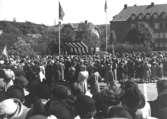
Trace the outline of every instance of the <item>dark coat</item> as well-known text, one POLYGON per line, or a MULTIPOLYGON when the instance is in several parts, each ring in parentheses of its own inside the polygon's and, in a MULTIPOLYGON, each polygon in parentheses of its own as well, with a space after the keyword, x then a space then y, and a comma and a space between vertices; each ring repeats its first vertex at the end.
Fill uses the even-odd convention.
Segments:
MULTIPOLYGON (((160 94, 157 99, 154 101, 150 102, 151 110, 151 116, 156 117, 162 119, 159 117, 165 114, 164 112, 166 112, 167 113, 167 90, 163 92, 161 96, 160 94), (164 111, 165 109, 166 111, 164 111)), ((167 115, 166 113, 166 118, 163 119, 167 119, 167 115)))

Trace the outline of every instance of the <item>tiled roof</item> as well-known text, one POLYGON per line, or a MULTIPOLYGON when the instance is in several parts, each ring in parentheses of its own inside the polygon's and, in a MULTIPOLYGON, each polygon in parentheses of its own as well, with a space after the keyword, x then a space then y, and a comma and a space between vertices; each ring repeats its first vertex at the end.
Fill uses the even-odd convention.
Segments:
POLYGON ((167 15, 167 4, 153 4, 153 3, 149 5, 138 6, 134 5, 136 6, 128 6, 123 9, 118 15, 114 16, 112 21, 127 21, 131 16, 132 15, 139 16, 137 15, 141 14, 145 16, 146 14, 150 14, 151 15, 156 14, 161 15, 162 13, 166 13, 167 15))

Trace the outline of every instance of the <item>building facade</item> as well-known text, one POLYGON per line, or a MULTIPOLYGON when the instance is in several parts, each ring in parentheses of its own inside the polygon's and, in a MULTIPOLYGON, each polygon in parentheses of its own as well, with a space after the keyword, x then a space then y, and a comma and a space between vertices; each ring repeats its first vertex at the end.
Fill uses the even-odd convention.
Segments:
POLYGON ((152 32, 152 36, 154 40, 154 42, 153 46, 154 50, 162 50, 167 49, 167 4, 157 4, 151 3, 150 5, 136 6, 138 5, 130 6, 124 5, 124 7, 120 13, 114 16, 112 21, 110 23, 110 31, 112 32, 114 31, 116 35, 117 41, 118 42, 123 42, 125 39, 129 31, 134 24, 138 22, 144 22, 150 28, 152 32))

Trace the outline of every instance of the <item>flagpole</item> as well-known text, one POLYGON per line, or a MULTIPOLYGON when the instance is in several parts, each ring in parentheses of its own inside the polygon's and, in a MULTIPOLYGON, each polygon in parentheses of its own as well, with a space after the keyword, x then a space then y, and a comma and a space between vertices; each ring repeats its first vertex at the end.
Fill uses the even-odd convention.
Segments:
POLYGON ((107 11, 106 14, 106 52, 108 48, 108 37, 107 36, 108 34, 107 29, 108 31, 107 26, 107 11))
POLYGON ((107 21, 108 23, 107 19, 108 21, 107 16, 107 0, 105 0, 105 9, 106 21, 106 51, 109 51, 107 50, 108 48, 108 37, 107 36, 108 34, 107 29, 108 31, 107 26, 107 21))
MULTIPOLYGON (((65 14, 61 5, 59 1, 58 0, 59 4, 59 10, 58 8, 59 12, 59 20, 63 20, 63 18, 65 14)), ((60 33, 61 35, 61 21, 59 21, 59 56, 60 58, 61 52, 61 41, 60 40, 61 40, 60 36, 61 37, 60 33)))
POLYGON ((61 46, 60 37, 62 36, 60 34, 61 30, 60 32, 61 27, 60 29, 61 25, 61 24, 60 20, 58 26, 59 24, 59 58, 61 54, 61 46))

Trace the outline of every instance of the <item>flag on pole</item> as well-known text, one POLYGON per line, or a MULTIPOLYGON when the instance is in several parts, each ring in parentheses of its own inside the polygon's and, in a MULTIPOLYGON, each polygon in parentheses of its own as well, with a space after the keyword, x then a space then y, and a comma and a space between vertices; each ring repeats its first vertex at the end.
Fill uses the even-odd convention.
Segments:
POLYGON ((3 55, 8 58, 7 46, 5 44, 3 51, 2 50, 2 55, 3 55))
POLYGON ((108 8, 107 4, 107 0, 105 0, 104 10, 106 13, 108 8))
POLYGON ((59 1, 59 19, 62 20, 63 20, 63 18, 65 14, 63 9, 59 1))

